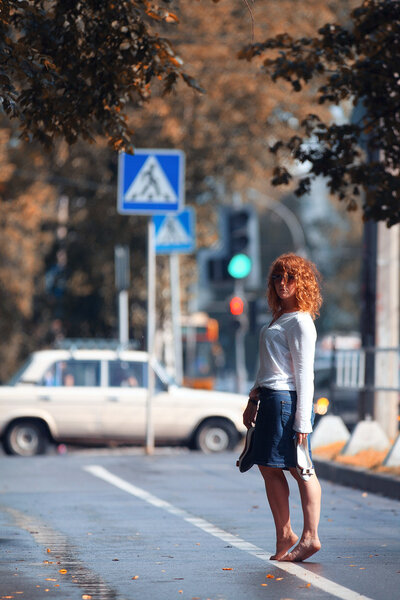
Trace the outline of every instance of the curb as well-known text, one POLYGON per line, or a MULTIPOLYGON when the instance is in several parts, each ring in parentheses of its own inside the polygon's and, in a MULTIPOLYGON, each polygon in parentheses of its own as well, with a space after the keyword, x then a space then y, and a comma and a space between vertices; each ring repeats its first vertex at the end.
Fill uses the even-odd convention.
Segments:
POLYGON ((313 460, 318 477, 344 486, 360 489, 369 492, 382 495, 391 499, 400 500, 400 479, 394 478, 389 475, 376 473, 356 467, 346 465, 346 466, 329 461, 313 458, 313 460))

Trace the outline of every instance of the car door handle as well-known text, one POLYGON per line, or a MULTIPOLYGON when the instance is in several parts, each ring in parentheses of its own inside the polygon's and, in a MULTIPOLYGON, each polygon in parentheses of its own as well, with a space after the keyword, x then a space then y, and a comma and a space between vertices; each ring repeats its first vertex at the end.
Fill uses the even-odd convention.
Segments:
POLYGON ((109 402, 118 402, 119 400, 120 399, 116 396, 111 396, 107 397, 107 399, 109 402))
POLYGON ((41 395, 40 397, 39 395, 39 400, 41 401, 45 401, 47 402, 51 400, 50 396, 45 395, 41 395))

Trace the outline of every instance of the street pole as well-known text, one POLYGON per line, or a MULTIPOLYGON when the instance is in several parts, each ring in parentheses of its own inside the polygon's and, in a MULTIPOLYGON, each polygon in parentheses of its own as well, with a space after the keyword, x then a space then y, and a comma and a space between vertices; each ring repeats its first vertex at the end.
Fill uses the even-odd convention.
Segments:
MULTIPOLYGON (((235 333, 235 351, 236 365, 237 387, 238 393, 245 394, 247 390, 247 372, 245 358, 245 338, 248 328, 248 318, 245 310, 239 317, 239 326, 235 333)), ((243 298, 244 296, 244 288, 243 281, 235 278, 234 289, 234 295, 243 298)))
POLYGON ((152 405, 155 387, 155 375, 153 366, 155 358, 154 353, 155 329, 155 269, 156 265, 155 242, 155 229, 153 220, 150 216, 148 220, 148 246, 147 250, 148 272, 147 290, 148 294, 147 334, 147 350, 148 354, 147 375, 148 388, 147 393, 146 418, 146 454, 151 455, 154 451, 154 433, 152 405))
POLYGON ((182 340, 181 317, 180 277, 179 264, 179 257, 176 253, 169 254, 170 270, 171 302, 172 325, 173 333, 174 356, 175 372, 175 377, 178 384, 182 385, 183 375, 182 340))
POLYGON ((378 389, 375 394, 374 411, 374 416, 389 438, 395 438, 398 432, 398 391, 382 391, 378 388, 398 388, 399 372, 399 359, 398 355, 399 337, 399 270, 400 228, 398 224, 388 229, 385 223, 380 222, 378 226, 377 255, 377 284, 376 307, 376 345, 377 349, 375 357, 375 385, 378 389), (380 350, 380 348, 391 348, 394 350, 380 350))
POLYGON ((119 325, 119 342, 120 346, 126 348, 129 342, 129 317, 128 294, 128 290, 121 290, 118 295, 118 303, 119 325))
MULTIPOLYGON (((377 223, 368 220, 364 225, 362 256, 362 274, 361 297, 361 322, 360 327, 362 348, 374 348, 376 337, 376 273, 377 251, 377 223)), ((359 419, 374 418, 374 393, 373 389, 375 385, 375 360, 373 351, 367 350, 365 356, 365 378, 364 385, 365 389, 360 392, 359 403, 359 419)))
POLYGON ((115 282, 118 293, 118 319, 119 341, 120 346, 126 348, 129 342, 129 311, 128 292, 130 281, 130 258, 129 247, 125 245, 116 245, 114 250, 115 272, 115 282))

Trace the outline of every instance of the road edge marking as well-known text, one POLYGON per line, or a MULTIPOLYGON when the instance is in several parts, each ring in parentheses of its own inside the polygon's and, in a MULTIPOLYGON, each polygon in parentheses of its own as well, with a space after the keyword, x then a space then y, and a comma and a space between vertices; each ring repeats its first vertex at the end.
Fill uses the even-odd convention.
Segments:
POLYGON ((305 569, 297 564, 275 561, 271 564, 270 559, 271 554, 253 544, 218 527, 203 518, 195 516, 183 509, 179 508, 141 488, 130 483, 112 473, 100 465, 87 465, 82 468, 94 476, 138 498, 155 507, 160 508, 171 514, 180 518, 207 533, 263 561, 268 562, 272 566, 288 573, 342 600, 374 600, 370 598, 305 569))

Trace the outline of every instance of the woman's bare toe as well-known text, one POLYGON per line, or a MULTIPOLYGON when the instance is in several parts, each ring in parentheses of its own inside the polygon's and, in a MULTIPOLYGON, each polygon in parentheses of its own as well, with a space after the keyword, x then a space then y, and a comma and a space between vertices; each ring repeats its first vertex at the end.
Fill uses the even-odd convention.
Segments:
POLYGON ((277 560, 295 562, 300 562, 305 560, 320 550, 321 544, 318 538, 311 538, 307 539, 302 539, 296 547, 289 553, 277 560))

